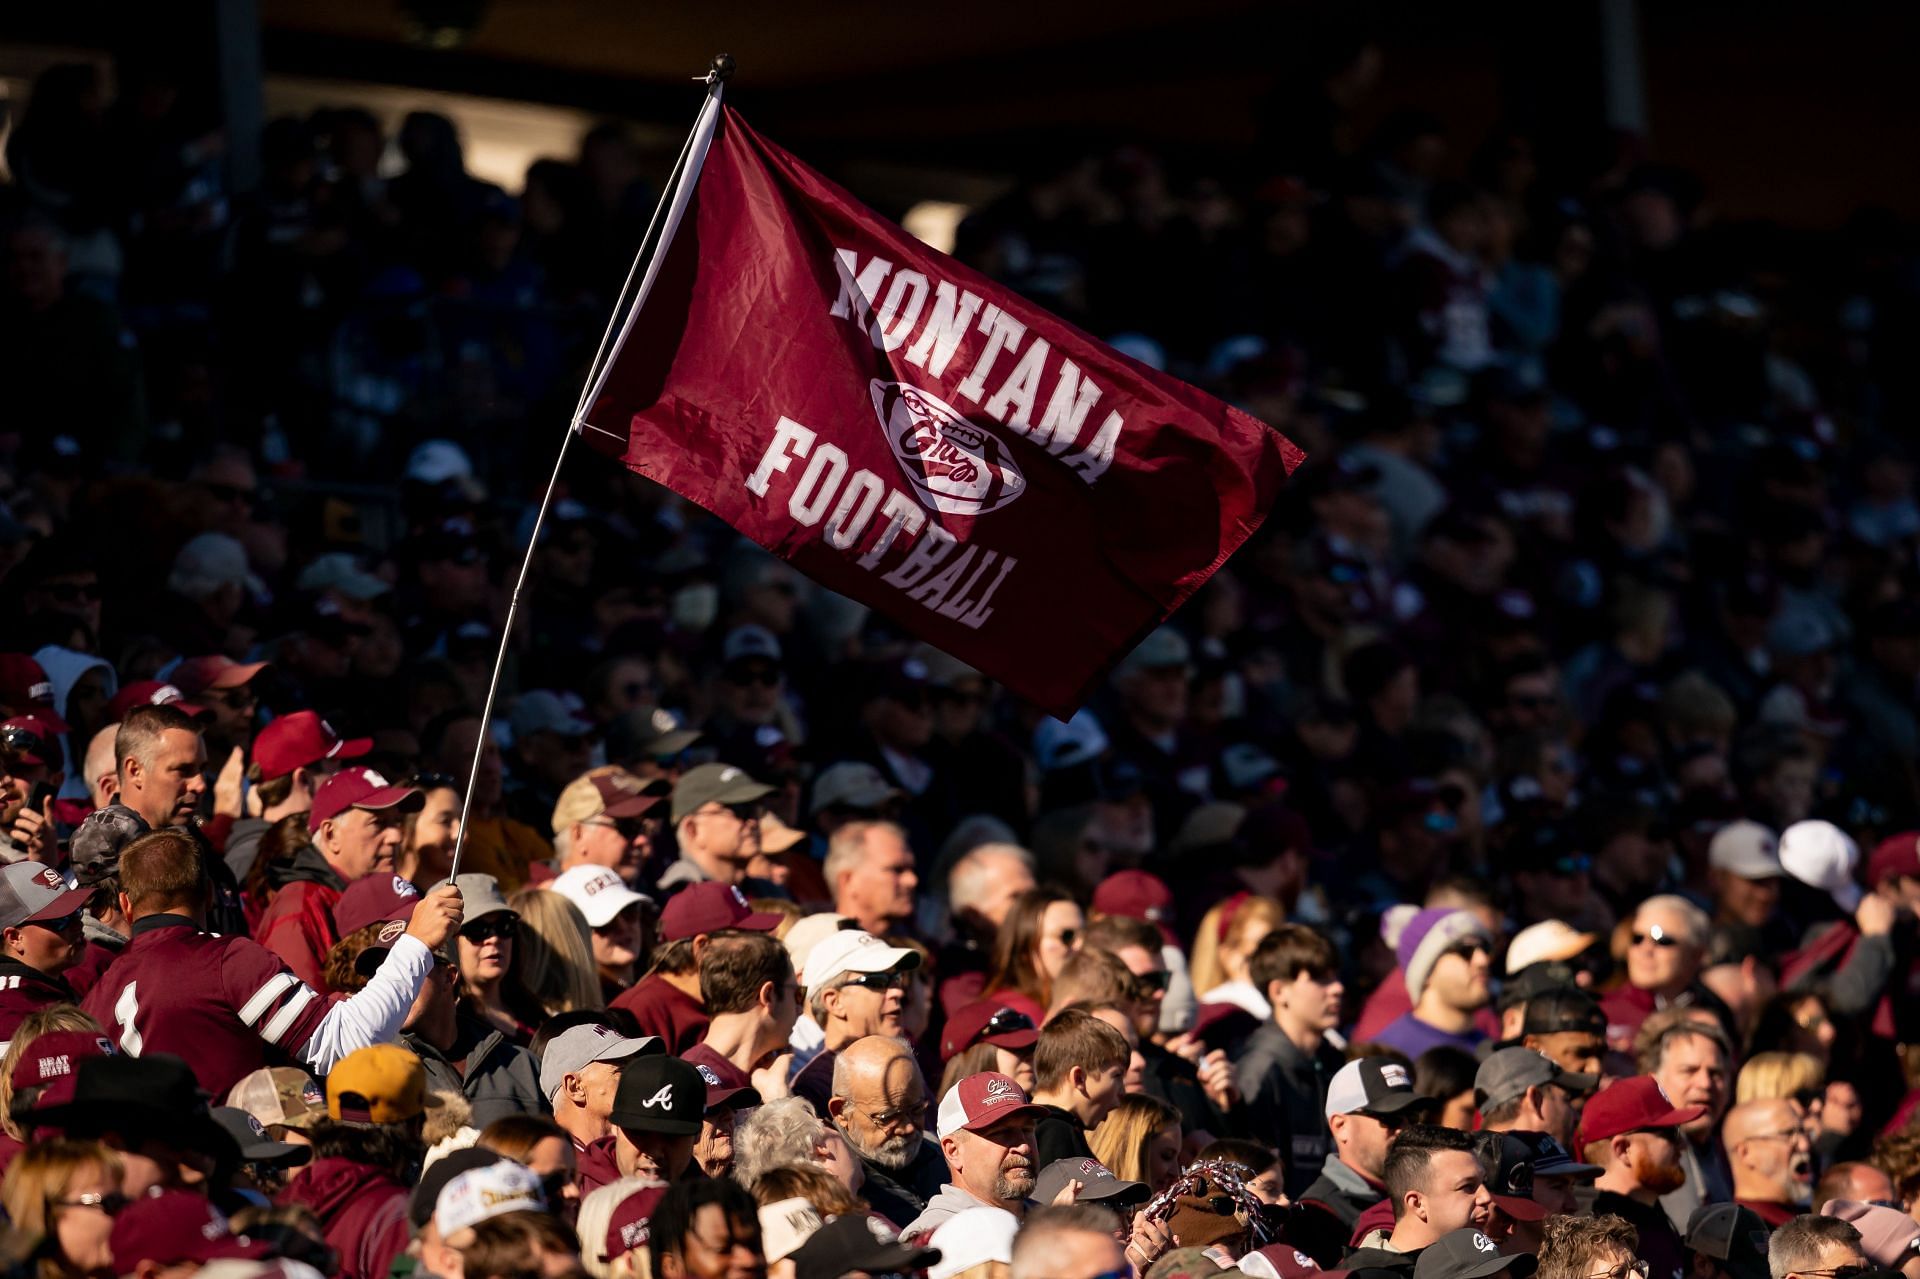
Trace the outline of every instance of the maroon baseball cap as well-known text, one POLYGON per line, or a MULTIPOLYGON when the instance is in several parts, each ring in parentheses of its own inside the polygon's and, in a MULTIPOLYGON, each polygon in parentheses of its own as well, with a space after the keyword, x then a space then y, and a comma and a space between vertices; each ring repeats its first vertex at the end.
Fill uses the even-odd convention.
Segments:
POLYGON ((252 756, 264 779, 290 775, 296 768, 309 767, 325 759, 345 760, 365 755, 373 747, 371 738, 342 739, 315 711, 301 710, 276 718, 255 736, 252 756))
POLYGON ((188 658, 176 664, 170 674, 172 681, 188 695, 196 695, 211 690, 225 690, 243 686, 269 664, 264 662, 240 663, 224 655, 215 654, 188 658))
POLYGON ((669 1187, 664 1183, 640 1187, 627 1195, 615 1205, 608 1223, 605 1254, 610 1261, 632 1250, 647 1248, 650 1236, 650 1221, 669 1187))
POLYGON ((692 1061, 706 1089, 705 1109, 709 1116, 724 1108, 743 1109, 761 1105, 762 1099, 757 1089, 741 1075, 737 1067, 725 1075, 706 1061, 692 1061))
POLYGON ((53 726, 56 732, 66 733, 71 727, 55 714, 53 686, 43 667, 31 656, 21 653, 0 653, 0 707, 21 715, 32 714, 53 726))
POLYGON ((1675 1107, 1652 1075, 1639 1075, 1617 1081, 1590 1097, 1584 1106, 1577 1133, 1578 1149, 1626 1133, 1651 1129, 1674 1128, 1693 1121, 1707 1112, 1704 1106, 1675 1107))
POLYGON ((170 1190, 129 1202, 114 1218, 109 1244, 115 1274, 132 1275, 141 1262, 156 1263, 162 1268, 188 1262, 263 1258, 270 1250, 268 1244, 233 1234, 226 1217, 206 1198, 186 1190, 170 1190))
POLYGON ((112 1041, 97 1032, 83 1031, 52 1031, 36 1037, 28 1044, 14 1067, 11 1080, 16 1097, 25 1089, 39 1088, 43 1090, 35 1100, 35 1106, 71 1103, 80 1062, 87 1059, 114 1055, 112 1041))
POLYGON ((1155 924, 1167 945, 1179 945, 1170 923, 1175 916, 1174 896, 1168 885, 1156 875, 1137 869, 1123 869, 1108 876, 1097 886, 1091 901, 1092 910, 1101 915, 1131 918, 1155 924))
POLYGON ((18 715, 0 722, 0 742, 7 754, 20 764, 57 766, 62 758, 59 748, 58 731, 38 715, 18 715))
POLYGON ((138 680, 123 686, 110 701, 108 709, 111 721, 123 720, 134 708, 144 705, 173 705, 188 715, 196 717, 211 717, 213 709, 187 702, 177 685, 156 680, 138 680))
POLYGON ((1246 1262, 1255 1256, 1264 1261, 1278 1279, 1316 1279, 1325 1273, 1312 1258, 1289 1243, 1282 1242, 1258 1249, 1248 1257, 1241 1260, 1241 1267, 1249 1276, 1261 1272, 1257 1269, 1247 1269, 1246 1262))
POLYGON ((675 941, 725 929, 771 932, 782 922, 782 915, 752 912, 745 897, 738 887, 709 881, 692 885, 676 894, 669 900, 660 917, 660 930, 663 940, 675 941))
MULTIPOLYGON (((420 893, 414 885, 397 875, 375 873, 355 881, 348 886, 334 905, 333 914, 337 932, 343 938, 370 924, 378 922, 404 922, 410 919, 420 900, 420 893)), ((382 944, 390 944, 398 937, 388 938, 382 933, 382 944)))
POLYGON ((1032 1103, 1024 1089, 1009 1076, 996 1072, 982 1072, 962 1079, 951 1088, 942 1099, 937 1112, 937 1136, 943 1139, 960 1130, 979 1132, 1010 1117, 1022 1115, 1036 1120, 1046 1113, 1045 1108, 1032 1103))
POLYGON ((943 1063, 981 1041, 1013 1050, 1030 1048, 1037 1042, 1038 1031, 1031 1016, 990 998, 975 1001, 958 1010, 948 1021, 941 1037, 940 1053, 943 1063))
POLYGON ((1907 831, 1887 837, 1879 843, 1868 860, 1866 882, 1869 888, 1877 888, 1886 880, 1897 877, 1920 878, 1920 831, 1907 831))
POLYGON ((356 766, 344 770, 327 779, 316 792, 309 817, 310 828, 317 830, 322 823, 338 816, 350 808, 378 811, 397 807, 404 811, 418 810, 424 803, 424 794, 415 788, 390 784, 383 775, 372 769, 356 766))

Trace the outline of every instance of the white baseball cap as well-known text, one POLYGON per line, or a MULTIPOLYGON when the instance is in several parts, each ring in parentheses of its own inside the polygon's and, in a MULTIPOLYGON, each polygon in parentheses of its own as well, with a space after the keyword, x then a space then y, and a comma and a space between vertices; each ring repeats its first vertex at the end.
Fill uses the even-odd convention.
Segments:
POLYGON ((812 951, 820 941, 833 933, 844 930, 853 922, 849 917, 831 912, 823 912, 805 916, 793 925, 782 940, 787 950, 796 973, 804 973, 812 951))
POLYGON ((824 1224, 821 1214, 805 1197, 791 1197, 758 1207, 758 1217, 762 1230, 763 1254, 770 1265, 792 1254, 824 1224))
POLYGON ((1857 909, 1863 893, 1854 876, 1861 855, 1854 840, 1832 823, 1821 820, 1804 820, 1787 827, 1780 836, 1778 850, 1780 863, 1788 874, 1806 885, 1826 891, 1841 909, 1850 912, 1857 909))
POLYGON ((650 902, 650 898, 629 888, 617 872, 607 867, 589 864, 572 867, 552 882, 550 889, 561 894, 579 908, 590 926, 596 929, 604 927, 622 911, 635 904, 650 902))
POLYGON ((920 962, 919 952, 910 949, 891 946, 864 930, 850 929, 828 934, 814 945, 807 958, 801 982, 809 992, 819 989, 829 980, 844 972, 867 974, 891 972, 897 968, 915 968, 920 962))
POLYGON ((926 1270, 926 1279, 947 1279, 991 1262, 1010 1263, 1014 1238, 1019 1228, 1019 1220, 1006 1210, 996 1207, 980 1206, 963 1210, 935 1230, 928 1244, 940 1250, 941 1258, 926 1270))
POLYGON ((513 1211, 545 1211, 547 1206, 540 1179, 526 1167, 510 1160, 502 1160, 461 1173, 448 1182, 436 1199, 434 1217, 443 1238, 491 1218, 513 1211))
POLYGON ((1769 828, 1754 821, 1741 820, 1728 823, 1715 833, 1709 845, 1709 863, 1712 869, 1723 871, 1738 878, 1753 880, 1783 877, 1786 873, 1780 863, 1779 842, 1769 828))
POLYGON ((1538 962, 1571 960, 1585 951, 1597 938, 1596 934, 1581 931, 1561 920, 1550 919, 1529 926, 1515 935, 1509 944, 1506 962, 1506 973, 1511 976, 1538 962))

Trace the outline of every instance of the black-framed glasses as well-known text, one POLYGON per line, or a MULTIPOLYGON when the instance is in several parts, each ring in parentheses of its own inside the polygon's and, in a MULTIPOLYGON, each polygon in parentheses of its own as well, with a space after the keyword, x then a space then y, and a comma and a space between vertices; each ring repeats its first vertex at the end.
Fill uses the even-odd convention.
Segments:
POLYGON ((478 945, 492 938, 510 940, 517 936, 519 922, 518 918, 509 914, 497 913, 482 917, 463 925, 460 930, 460 936, 471 943, 478 945))
POLYGON ((89 1192, 69 1198, 49 1198, 48 1203, 53 1206, 72 1208, 96 1208, 111 1216, 115 1216, 131 1203, 130 1197, 118 1192, 101 1193, 89 1192))
POLYGON ((609 818, 603 815, 588 820, 582 824, 615 830, 624 839, 630 843, 644 835, 649 837, 661 829, 659 820, 645 817, 609 818))
POLYGON ((1849 1264, 1842 1266, 1789 1272, 1806 1278, 1823 1277, 1827 1279, 1858 1279, 1874 1272, 1874 1266, 1859 1264, 1849 1264))
POLYGON ((850 978, 845 984, 883 992, 890 989, 904 989, 910 982, 911 976, 905 969, 890 972, 862 974, 850 978))
POLYGON ((1650 942, 1661 948, 1673 948, 1682 945, 1685 939, 1657 924, 1644 932, 1635 929, 1631 936, 1632 944, 1639 945, 1650 942))

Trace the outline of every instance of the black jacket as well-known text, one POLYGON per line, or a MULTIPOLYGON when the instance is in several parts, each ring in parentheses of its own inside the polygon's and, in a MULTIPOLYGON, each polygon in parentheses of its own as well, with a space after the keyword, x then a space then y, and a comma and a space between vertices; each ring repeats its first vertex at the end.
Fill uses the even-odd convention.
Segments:
POLYGON ((902 1229, 925 1211, 928 1203, 949 1181, 949 1171, 941 1148, 932 1140, 923 1138, 913 1162, 901 1169, 888 1168, 861 1154, 866 1177, 860 1194, 873 1210, 893 1223, 896 1230, 902 1229))
POLYGON ((1344 1063, 1340 1053, 1323 1042, 1311 1057, 1294 1044, 1275 1021, 1268 1019, 1249 1037, 1236 1065, 1236 1079, 1250 1124, 1266 1143, 1282 1151, 1287 1194, 1296 1199, 1320 1176, 1330 1145, 1324 1114, 1327 1083, 1344 1063))

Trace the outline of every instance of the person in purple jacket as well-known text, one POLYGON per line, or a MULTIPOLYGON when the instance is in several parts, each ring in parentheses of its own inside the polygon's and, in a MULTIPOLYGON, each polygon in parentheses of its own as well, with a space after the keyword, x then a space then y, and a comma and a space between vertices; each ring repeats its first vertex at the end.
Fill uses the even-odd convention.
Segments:
POLYGON ((1472 1052, 1486 1036, 1476 1023, 1475 1014, 1489 1003, 1492 941, 1480 920, 1468 910, 1432 907, 1417 913, 1401 933, 1396 952, 1413 1007, 1375 1035, 1375 1041, 1415 1059, 1434 1046, 1451 1045, 1472 1052))

